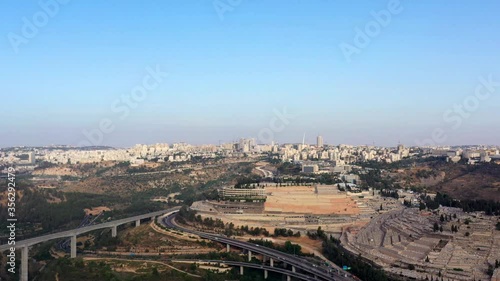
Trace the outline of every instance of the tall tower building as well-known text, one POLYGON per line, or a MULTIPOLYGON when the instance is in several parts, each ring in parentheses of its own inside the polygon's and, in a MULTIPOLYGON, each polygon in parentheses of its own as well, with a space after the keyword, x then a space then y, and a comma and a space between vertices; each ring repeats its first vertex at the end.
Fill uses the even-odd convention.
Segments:
POLYGON ((36 163, 35 152, 29 152, 28 155, 28 163, 34 165, 36 163))
POLYGON ((323 147, 323 138, 322 136, 318 136, 317 139, 317 147, 323 147))
POLYGON ((405 148, 405 146, 401 144, 398 144, 397 150, 399 151, 397 152, 402 152, 405 148))

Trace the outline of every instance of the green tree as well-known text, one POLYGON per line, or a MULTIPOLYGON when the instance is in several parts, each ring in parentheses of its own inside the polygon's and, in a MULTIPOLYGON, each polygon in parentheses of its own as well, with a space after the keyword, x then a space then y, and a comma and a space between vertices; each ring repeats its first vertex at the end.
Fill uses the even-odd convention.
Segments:
POLYGON ((420 202, 419 207, 420 211, 427 209, 426 208, 426 204, 422 202, 420 202))
POLYGON ((436 232, 439 230, 439 225, 436 221, 433 226, 433 231, 436 232))
POLYGON ((317 230, 317 236, 321 238, 325 238, 326 236, 325 232, 322 230, 321 226, 319 226, 317 230))

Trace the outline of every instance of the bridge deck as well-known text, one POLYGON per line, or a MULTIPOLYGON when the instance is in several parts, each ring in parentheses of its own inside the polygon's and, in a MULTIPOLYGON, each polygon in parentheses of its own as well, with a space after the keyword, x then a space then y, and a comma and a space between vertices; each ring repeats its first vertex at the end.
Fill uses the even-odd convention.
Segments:
MULTIPOLYGON (((178 211, 181 207, 176 207, 170 209, 159 211, 127 218, 109 222, 90 226, 60 232, 41 236, 28 239, 20 241, 16 241, 15 248, 20 248, 33 245, 55 239, 71 237, 76 235, 80 235, 89 232, 101 229, 110 228, 114 227, 139 220, 158 216, 163 215, 167 213, 178 211)), ((3 243, 0 247, 0 251, 4 251, 11 248, 12 246, 3 243)))

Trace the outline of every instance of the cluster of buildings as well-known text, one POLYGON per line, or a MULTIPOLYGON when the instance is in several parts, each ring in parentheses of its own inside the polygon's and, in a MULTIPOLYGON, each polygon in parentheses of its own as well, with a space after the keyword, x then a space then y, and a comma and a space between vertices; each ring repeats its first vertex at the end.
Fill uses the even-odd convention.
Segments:
POLYGON ((26 164, 35 164, 35 159, 39 161, 44 161, 56 164, 79 163, 92 163, 104 161, 129 161, 133 164, 141 164, 148 161, 165 162, 181 162, 193 160, 195 158, 238 157, 247 157, 272 152, 279 153, 279 146, 274 144, 266 145, 257 145, 255 139, 240 139, 239 141, 214 145, 193 145, 185 143, 177 143, 171 144, 161 143, 149 145, 138 144, 129 148, 112 148, 106 147, 86 148, 66 146, 56 146, 32 148, 30 147, 22 147, 0 150, 0 165, 5 164, 25 165, 26 164))
POLYGON ((214 145, 195 146, 183 143, 177 143, 172 145, 165 144, 139 145, 129 148, 97 148, 93 149, 73 147, 53 147, 31 148, 22 148, 10 149, 7 151, 0 151, 0 164, 9 164, 24 165, 35 164, 35 160, 57 164, 78 163, 94 163, 104 161, 115 161, 119 162, 128 161, 132 163, 143 163, 149 161, 165 162, 166 161, 177 162, 190 161, 193 157, 214 158, 217 156, 218 148, 214 145))
MULTIPOLYGON (((193 145, 184 143, 143 145, 139 144, 129 148, 85 148, 64 146, 31 148, 27 147, 12 148, 0 150, 0 165, 11 164, 20 165, 28 167, 36 165, 36 160, 57 164, 78 163, 92 163, 104 161, 128 161, 134 164, 142 164, 149 161, 162 162, 182 162, 196 159, 226 157, 256 157, 264 155, 269 155, 276 160, 303 164, 303 173, 318 173, 321 169, 321 163, 328 162, 328 166, 343 168, 358 162, 373 161, 392 163, 423 152, 421 148, 408 148, 403 145, 399 145, 394 148, 370 146, 334 145, 325 145, 322 137, 318 135, 316 144, 314 145, 303 142, 298 144, 257 144, 256 140, 251 138, 247 139, 243 138, 237 141, 215 145, 193 145)), ((449 161, 457 162, 465 158, 470 164, 500 160, 499 147, 447 147, 427 148, 423 149, 424 154, 436 156, 447 156, 449 161)))
POLYGON ((326 146, 322 144, 322 138, 318 137, 318 145, 298 144, 299 145, 289 144, 283 145, 279 150, 279 157, 285 161, 292 161, 296 162, 301 161, 330 161, 334 162, 335 166, 341 166, 357 162, 373 161, 386 162, 395 162, 407 157, 417 154, 417 152, 403 146, 404 145, 399 145, 396 149, 384 147, 366 146, 338 145, 340 146, 326 146))
POLYGON ((424 149, 424 153, 434 156, 447 157, 448 161, 456 163, 463 160, 467 162, 467 164, 475 164, 479 162, 500 162, 500 156, 498 147, 488 146, 469 146, 465 147, 448 147, 428 148, 424 149))

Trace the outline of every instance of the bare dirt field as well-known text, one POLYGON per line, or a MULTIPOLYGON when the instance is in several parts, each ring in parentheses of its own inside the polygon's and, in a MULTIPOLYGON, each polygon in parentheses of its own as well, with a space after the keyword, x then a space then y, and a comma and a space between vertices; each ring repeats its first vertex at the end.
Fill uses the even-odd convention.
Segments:
POLYGON ((111 211, 112 210, 108 207, 104 206, 100 206, 98 207, 94 207, 91 209, 84 209, 86 215, 90 215, 95 216, 99 214, 104 211, 107 212, 111 211))
POLYGON ((40 170, 34 170, 32 174, 36 176, 46 175, 63 176, 78 176, 78 172, 75 170, 71 168, 65 167, 50 167, 52 168, 48 168, 40 170))
POLYGON ((266 192, 268 196, 265 205, 265 212, 272 212, 296 213, 309 214, 330 214, 353 215, 357 215, 361 212, 356 203, 352 198, 348 197, 344 194, 338 193, 333 191, 329 193, 317 194, 316 195, 314 187, 301 186, 289 186, 285 187, 266 187, 266 192))

